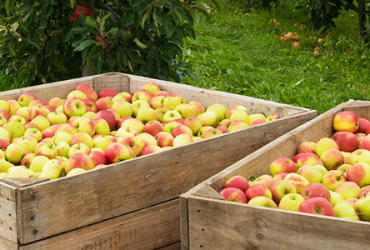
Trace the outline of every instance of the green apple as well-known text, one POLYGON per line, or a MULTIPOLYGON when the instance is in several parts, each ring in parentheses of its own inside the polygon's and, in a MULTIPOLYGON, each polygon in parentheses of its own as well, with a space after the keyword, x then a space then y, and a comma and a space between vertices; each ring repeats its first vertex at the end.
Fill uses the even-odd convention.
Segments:
POLYGON ((43 155, 38 155, 40 156, 35 156, 32 160, 29 168, 35 172, 41 172, 42 168, 46 162, 50 160, 49 158, 43 155))
POLYGON ((21 166, 15 166, 10 168, 9 167, 7 174, 8 172, 7 178, 29 178, 29 174, 25 168, 21 166))
POLYGON ((299 209, 300 204, 305 200, 300 194, 291 193, 284 196, 283 197, 280 201, 278 208, 280 209, 292 211, 298 211, 299 209))
POLYGON ((364 221, 370 221, 370 196, 365 196, 367 197, 360 198, 357 202, 356 200, 355 206, 356 210, 359 215, 360 219, 364 221))
POLYGON ((195 101, 191 101, 187 103, 192 106, 195 112, 195 116, 196 116, 201 113, 204 113, 205 112, 205 108, 204 107, 200 102, 195 101))
POLYGON ((186 118, 191 116, 195 116, 195 111, 193 107, 189 104, 183 103, 176 106, 175 111, 179 112, 182 118, 182 119, 186 119, 186 118))
POLYGON ((358 214, 357 214, 355 205, 353 202, 347 201, 343 200, 345 201, 341 201, 334 206, 333 209, 334 207, 335 216, 339 218, 349 219, 352 220, 359 221, 360 219, 358 214))
POLYGON ((10 144, 5 151, 5 156, 8 161, 14 164, 19 164, 22 158, 25 154, 25 150, 24 149, 21 145, 17 144, 10 144))
POLYGON ((225 119, 226 117, 226 115, 227 109, 225 105, 218 103, 214 104, 213 104, 209 106, 206 110, 207 111, 213 111, 217 113, 219 117, 219 119, 220 121, 225 119))
POLYGON ((201 121, 203 126, 208 126, 217 127, 218 124, 220 120, 216 112, 212 111, 207 111, 203 113, 202 113, 197 116, 201 121))
POLYGON ((247 124, 249 125, 251 121, 250 120, 248 113, 242 110, 235 110, 231 115, 229 119, 231 123, 234 121, 239 120, 243 121, 247 124))
POLYGON ((3 172, 7 173, 8 169, 15 166, 13 165, 15 164, 13 164, 5 159, 0 159, 0 173, 5 173, 3 172))
POLYGON ((149 107, 145 107, 138 110, 136 117, 137 119, 141 120, 144 124, 150 121, 157 120, 158 120, 157 114, 156 114, 155 110, 149 107))
POLYGON ((59 177, 61 173, 65 166, 65 164, 63 161, 55 159, 53 159, 46 162, 43 167, 41 173, 47 174, 50 178, 51 179, 55 179, 59 177))
POLYGON ((46 117, 49 121, 51 125, 57 124, 66 123, 68 120, 67 116, 63 113, 54 112, 50 112, 46 117))
POLYGON ((334 149, 339 150, 339 146, 338 145, 333 139, 324 137, 325 138, 321 138, 316 144, 316 146, 315 151, 318 156, 321 157, 321 155, 325 150, 330 149, 334 149))
POLYGON ((140 109, 146 107, 150 107, 149 103, 143 100, 135 100, 137 101, 133 101, 132 104, 133 111, 132 114, 133 117, 136 117, 137 114, 140 109))
POLYGON ((118 111, 120 117, 131 116, 133 113, 134 109, 133 104, 130 103, 125 101, 117 101, 113 103, 112 108, 113 109, 117 111, 118 111))
POLYGON ((273 208, 277 208, 277 207, 276 203, 272 200, 266 197, 262 196, 258 196, 253 198, 247 203, 250 205, 260 206, 264 207, 273 208))
POLYGON ((11 136, 11 138, 19 137, 23 136, 25 132, 25 128, 24 127, 20 122, 16 121, 11 121, 9 122, 2 127, 7 130, 8 130, 11 136))
POLYGON ((38 128, 41 132, 50 127, 50 123, 48 119, 45 116, 39 115, 34 118, 34 119, 29 122, 35 124, 36 124, 38 128))
POLYGON ((226 119, 230 119, 231 116, 233 112, 237 111, 235 110, 239 110, 243 111, 248 114, 248 111, 246 107, 242 105, 236 105, 228 109, 225 115, 226 119))

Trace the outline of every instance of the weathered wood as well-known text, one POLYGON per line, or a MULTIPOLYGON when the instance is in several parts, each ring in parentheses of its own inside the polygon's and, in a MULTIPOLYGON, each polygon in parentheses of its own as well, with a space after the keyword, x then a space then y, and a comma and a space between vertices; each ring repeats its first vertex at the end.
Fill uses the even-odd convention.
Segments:
POLYGON ((181 242, 180 241, 173 244, 156 249, 158 250, 180 250, 181 248, 181 242))
POLYGON ((93 79, 94 84, 93 85, 94 90, 98 93, 102 90, 107 89, 114 89, 118 92, 129 92, 130 90, 130 80, 128 76, 123 74, 113 73, 109 74, 106 74, 98 76, 95 76, 93 79))
POLYGON ((269 208, 253 206, 245 204, 240 204, 194 196, 190 196, 188 200, 189 206, 189 235, 190 240, 189 249, 200 249, 204 250, 229 249, 237 250, 256 249, 310 249, 314 250, 319 249, 351 249, 355 250, 360 249, 370 244, 370 225, 366 222, 351 222, 347 220, 333 217, 314 215, 269 208))
POLYGON ((0 181, 1 182, 8 184, 16 188, 20 188, 33 185, 39 183, 40 183, 51 180, 49 179, 51 178, 41 178, 43 179, 35 178, 30 179, 20 178, 2 178, 0 181))
MULTIPOLYGON (((278 103, 245 96, 200 88, 182 84, 178 85, 174 85, 173 83, 159 80, 154 81, 160 86, 162 90, 168 91, 170 93, 178 93, 182 95, 187 102, 195 100, 203 104, 206 108, 212 104, 219 103, 223 103, 228 109, 236 104, 245 105, 249 114, 256 113, 261 113, 265 115, 276 114, 282 117, 285 117, 289 115, 297 114, 308 111, 308 109, 278 103), (177 91, 181 85, 181 92, 177 91)), ((129 75, 130 79, 130 91, 133 92, 137 91, 143 85, 151 79, 143 77, 129 75)))
POLYGON ((0 232, 1 238, 4 238, 5 240, 0 242, 4 242, 4 244, 9 245, 6 240, 16 243, 18 243, 17 229, 17 218, 16 195, 16 188, 0 181, 0 232))
MULTIPOLYGON (((88 250, 111 250, 115 249, 124 250, 131 250, 154 249, 180 241, 179 216, 179 199, 167 202, 125 215, 72 231, 33 243, 21 246, 19 250, 47 250, 51 249, 56 250, 88 250)), ((177 249, 175 248, 163 248, 166 249, 177 249)))
POLYGON ((19 244, 17 242, 13 242, 2 237, 0 237, 0 249, 3 250, 19 250, 19 244))
MULTIPOLYGON (((269 174, 269 167, 271 162, 278 157, 285 157, 292 158, 296 153, 296 149, 300 143, 307 140, 314 141, 324 137, 331 137, 333 133, 332 122, 336 113, 345 110, 350 110, 362 117, 370 119, 370 102, 357 102, 351 100, 330 110, 280 137, 201 183, 181 196, 180 201, 184 205, 180 207, 181 223, 188 226, 188 232, 181 231, 182 238, 182 249, 299 249, 357 249, 362 245, 368 245, 370 241, 370 224, 363 222, 354 222, 337 218, 331 218, 264 208, 223 201, 210 191, 212 187, 216 193, 222 189, 226 180, 235 175, 241 175, 247 177, 269 174), (283 229, 285 237, 280 237, 283 229)), ((186 227, 181 227, 181 230, 186 230, 186 227)))

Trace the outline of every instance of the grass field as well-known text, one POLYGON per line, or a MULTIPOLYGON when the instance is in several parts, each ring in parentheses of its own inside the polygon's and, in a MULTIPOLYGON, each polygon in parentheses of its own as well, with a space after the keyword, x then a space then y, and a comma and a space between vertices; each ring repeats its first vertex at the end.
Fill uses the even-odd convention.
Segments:
POLYGON ((190 70, 198 76, 199 82, 187 77, 184 83, 196 86, 239 94, 314 109, 321 113, 349 99, 364 100, 369 99, 370 61, 369 49, 362 43, 358 34, 358 18, 354 12, 344 12, 335 20, 337 27, 329 30, 325 33, 313 32, 310 28, 309 20, 305 20, 304 12, 294 11, 295 4, 289 0, 284 7, 279 6, 269 11, 257 8, 251 8, 237 1, 229 1, 223 0, 221 4, 221 12, 215 11, 209 19, 204 19, 196 28, 197 39, 193 40, 186 40, 184 45, 185 59, 190 66, 190 70), (297 50, 292 48, 293 41, 280 42, 280 37, 289 31, 298 33, 301 49, 297 50), (320 47, 320 55, 313 55, 314 47, 320 47), (276 26, 268 21, 275 18, 280 24, 276 26), (318 44, 319 38, 325 38, 325 44, 318 44), (297 27, 303 23, 307 29, 301 30, 297 27))

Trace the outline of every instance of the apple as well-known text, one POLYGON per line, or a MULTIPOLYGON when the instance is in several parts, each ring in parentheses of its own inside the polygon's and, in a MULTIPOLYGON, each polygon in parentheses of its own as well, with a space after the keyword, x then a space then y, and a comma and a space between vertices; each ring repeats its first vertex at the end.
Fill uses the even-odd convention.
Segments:
POLYGON ((5 156, 6 160, 14 164, 19 164, 22 158, 25 154, 25 150, 21 145, 17 144, 10 144, 5 151, 5 156))
POLYGON ((0 172, 5 172, 5 173, 7 172, 9 168, 14 167, 14 164, 13 164, 5 159, 0 159, 0 172))
POLYGON ((164 131, 164 127, 163 126, 160 122, 156 120, 154 120, 147 122, 144 126, 144 132, 152 135, 153 136, 154 136, 160 132, 162 132, 164 131))
POLYGON ((253 126, 265 123, 267 122, 263 119, 255 119, 257 120, 253 120, 249 125, 249 126, 253 126))
POLYGON ((247 203, 247 199, 245 194, 241 189, 230 187, 226 187, 219 192, 221 196, 223 196, 227 201, 231 201, 241 203, 247 203))
POLYGON ((274 176, 281 173, 295 173, 297 169, 296 167, 296 163, 292 160, 286 157, 281 157, 272 161, 270 165, 270 172, 272 176, 274 176))
POLYGON ((132 115, 134 117, 136 117, 138 112, 140 109, 145 107, 150 108, 150 107, 149 103, 143 100, 137 100, 133 102, 132 101, 132 106, 133 110, 132 115))
POLYGON ((178 111, 174 110, 171 110, 167 112, 163 115, 163 122, 168 123, 173 121, 177 119, 181 119, 182 118, 180 113, 178 111))
POLYGON ((98 100, 99 98, 108 97, 112 97, 112 98, 118 94, 118 92, 117 91, 113 89, 107 88, 108 89, 104 89, 100 91, 99 90, 98 96, 98 100))
MULTIPOLYGON (((42 135, 41 131, 36 128, 29 128, 25 130, 24 135, 31 134, 32 134, 36 137, 37 141, 40 141, 42 139, 42 135)), ((0 140, 1 142, 1 138, 0 140)))
POLYGON ((85 102, 79 98, 73 97, 65 102, 63 106, 63 110, 65 115, 69 118, 73 116, 81 116, 86 113, 87 109, 85 102))
POLYGON ((309 185, 309 181, 304 177, 296 173, 288 173, 284 179, 284 180, 289 182, 295 186, 296 190, 297 193, 301 193, 304 187, 308 185, 309 185))
POLYGON ((169 96, 165 97, 165 99, 163 101, 163 106, 169 108, 171 110, 175 110, 176 107, 180 104, 186 103, 184 98, 181 95, 177 94, 170 94, 169 96))
POLYGON ((4 109, 0 109, 0 115, 2 115, 6 120, 7 122, 9 120, 11 116, 10 115, 8 111, 4 109))
POLYGON ((226 118, 226 115, 227 109, 225 105, 218 103, 214 104, 213 104, 209 106, 206 110, 207 111, 212 111, 216 112, 219 117, 219 119, 220 121, 226 118))
POLYGON ((56 157, 60 156, 67 157, 68 157, 69 152, 71 147, 70 146, 67 142, 63 141, 59 141, 58 143, 54 143, 56 144, 55 148, 56 152, 56 157))
POLYGON ((322 197, 330 201, 330 194, 329 190, 326 186, 321 183, 311 183, 306 186, 303 189, 301 193, 301 195, 305 200, 315 197, 322 197))
POLYGON ((203 104, 202 104, 199 102, 193 100, 193 101, 188 102, 188 104, 192 106, 195 112, 195 116, 197 116, 197 115, 205 112, 205 108, 204 108, 203 104))
POLYGON ((231 123, 228 128, 228 132, 232 132, 240 130, 246 128, 250 127, 249 126, 248 124, 241 120, 235 120, 232 122, 231 123))
POLYGON ((28 106, 30 108, 34 107, 35 106, 43 106, 47 104, 43 101, 38 99, 35 100, 31 101, 28 106))
MULTIPOLYGON (((30 109, 29 107, 20 107, 22 108, 18 109, 15 115, 20 115, 26 118, 28 122, 28 117, 30 109)), ((10 118, 10 114, 7 112, 5 111, 7 110, 2 109, 3 113, 5 113, 5 112, 9 114, 9 118, 8 119, 10 118)))
POLYGON ((144 123, 140 120, 136 118, 126 119, 121 125, 121 128, 130 128, 135 130, 137 134, 143 133, 144 131, 144 123))
POLYGON ((276 203, 272 200, 266 197, 262 196, 258 196, 256 197, 255 197, 248 202, 248 205, 252 205, 265 207, 272 208, 277 208, 277 207, 276 203))
POLYGON ((365 137, 361 138, 360 138, 356 141, 358 141, 358 147, 359 149, 363 149, 370 150, 370 135, 366 135, 365 137))
POLYGON ((224 134, 223 133, 222 131, 216 128, 212 128, 214 129, 209 129, 209 130, 205 132, 202 138, 205 139, 214 137, 220 135, 224 134))
POLYGON ((299 207, 298 211, 301 212, 314 214, 316 215, 335 216, 335 213, 333 208, 328 200, 322 197, 313 197, 302 202, 299 207))
POLYGON ((242 190, 244 192, 246 192, 249 187, 249 184, 247 179, 242 176, 238 175, 230 177, 226 182, 225 181, 224 188, 230 187, 237 188, 238 188, 242 190))
POLYGON ((135 158, 136 155, 134 151, 131 147, 129 147, 117 142, 110 144, 107 148, 105 152, 106 154, 107 161, 109 164, 130 159, 135 158))
POLYGON ((370 196, 366 196, 358 200, 355 204, 355 208, 361 220, 366 221, 370 221, 370 196))
POLYGON ((92 112, 96 113, 97 111, 97 107, 95 103, 92 99, 93 98, 89 97, 86 99, 82 99, 84 102, 86 106, 86 112, 92 112))
POLYGON ((315 166, 313 165, 320 165, 324 166, 324 164, 320 158, 319 157, 319 156, 314 153, 302 153, 295 155, 292 159, 296 164, 298 169, 299 168, 302 166, 307 165, 315 166))
POLYGON ((99 119, 93 119, 92 121, 94 125, 95 131, 96 134, 107 135, 112 131, 110 131, 110 127, 108 123, 105 119, 101 118, 97 118, 99 119))
POLYGON ((169 110, 170 112, 170 109, 165 107, 159 107, 155 109, 155 111, 157 115, 158 121, 163 122, 164 122, 163 120, 164 114, 168 112, 169 110))
POLYGON ((67 157, 69 158, 73 155, 77 153, 83 153, 87 155, 89 155, 91 152, 91 148, 85 144, 83 143, 77 143, 71 146, 70 147, 68 151, 67 157))
POLYGON ((179 134, 178 136, 174 138, 173 143, 173 145, 171 146, 175 147, 180 146, 191 143, 192 142, 192 138, 191 135, 187 134, 179 134))
POLYGON ((351 153, 350 160, 350 164, 353 165, 357 164, 358 163, 362 162, 366 163, 370 165, 370 151, 369 151, 365 149, 357 149, 351 153))
POLYGON ((131 103, 132 97, 130 93, 126 92, 121 92, 119 93, 115 96, 112 98, 113 103, 117 101, 125 101, 129 103, 131 103))
POLYGON ((344 164, 349 164, 350 162, 351 157, 351 153, 342 151, 340 151, 342 154, 344 158, 344 164))
POLYGON ((55 143, 51 142, 45 142, 43 143, 39 142, 39 144, 35 146, 34 152, 35 156, 36 156, 42 155, 47 157, 50 159, 54 159, 56 156, 56 152, 57 154, 55 147, 56 147, 55 143))
POLYGON ((10 133, 11 137, 11 138, 20 137, 24 135, 25 129, 23 125, 20 122, 16 121, 11 121, 9 122, 2 127, 7 130, 10 133))
POLYGON ((106 155, 98 151, 91 151, 89 155, 89 156, 92 160, 94 164, 94 168, 95 167, 99 165, 106 165, 107 161, 106 157, 104 156, 106 155))
POLYGON ((281 117, 275 114, 273 114, 266 117, 266 122, 269 122, 275 120, 282 118, 281 117))
POLYGON ((313 166, 307 165, 301 167, 297 170, 297 174, 298 174, 306 178, 309 182, 310 183, 321 183, 321 182, 323 175, 321 171, 317 168, 313 166))
POLYGON ((183 103, 176 106, 175 111, 179 112, 179 113, 183 119, 186 119, 188 117, 195 116, 195 112, 194 107, 189 104, 183 103))
POLYGON ((88 133, 84 132, 79 132, 72 136, 70 144, 72 146, 79 143, 82 143, 89 147, 91 149, 94 145, 94 141, 90 135, 88 133))
POLYGON ((202 113, 197 116, 200 120, 201 121, 203 126, 208 126, 217 127, 218 124, 220 120, 216 112, 212 111, 207 111, 203 113, 202 113))
POLYGON ((224 119, 220 121, 218 125, 219 126, 225 126, 227 129, 231 123, 230 119, 224 119))
POLYGON ((270 199, 272 199, 272 194, 270 190, 265 186, 261 184, 257 184, 248 188, 245 193, 247 197, 248 200, 250 200, 255 197, 260 196, 264 196, 270 199))
POLYGON ((152 96, 162 96, 166 97, 170 95, 171 94, 166 91, 162 90, 159 91, 152 96))
POLYGON ((148 103, 149 103, 149 101, 153 96, 153 94, 149 91, 145 89, 140 89, 136 91, 132 97, 131 101, 132 103, 138 100, 142 100, 148 103))
POLYGON ((346 200, 352 198, 358 198, 361 191, 360 187, 354 182, 350 181, 345 181, 347 182, 342 183, 338 186, 336 188, 334 191, 335 192, 341 194, 342 197, 346 200))
MULTIPOLYGON (((165 98, 165 96, 154 96, 148 101, 150 102, 148 102, 151 108, 156 109, 163 106, 163 102, 165 98)), ((170 110, 169 108, 168 110, 170 110)))
POLYGON ((165 132, 160 132, 154 136, 157 141, 157 145, 163 148, 164 147, 168 146, 172 146, 174 138, 171 133, 165 132))
POLYGON ((62 171, 65 167, 65 163, 63 161, 55 159, 53 159, 48 161, 47 161, 42 168, 41 173, 43 173, 47 175, 53 180, 53 179, 57 179, 60 175, 62 171))
POLYGON ((52 98, 48 101, 48 105, 54 109, 55 110, 59 107, 64 105, 64 101, 60 98, 58 97, 54 97, 52 98))
POLYGON ((231 123, 237 120, 241 120, 245 122, 245 123, 249 125, 251 122, 249 115, 245 111, 241 110, 235 110, 231 115, 229 119, 231 123))
POLYGON ((281 180, 285 180, 284 179, 288 173, 281 173, 276 175, 273 177, 274 182, 275 181, 276 182, 281 180))
POLYGON ((347 169, 346 173, 346 177, 348 181, 354 182, 360 187, 367 186, 365 185, 370 185, 370 165, 366 163, 362 162, 360 162, 347 169))
POLYGON ((342 164, 341 166, 337 168, 337 170, 343 172, 343 173, 346 177, 348 180, 346 173, 349 168, 353 166, 349 164, 342 164))
POLYGON ((264 185, 266 188, 271 189, 272 186, 275 182, 274 178, 270 175, 263 175, 259 176, 253 180, 249 181, 249 185, 252 186, 260 184, 264 185))
POLYGON ((344 199, 340 194, 333 191, 329 190, 330 194, 330 202, 333 208, 336 204, 337 204, 342 201, 344 201, 344 199))
POLYGON ((0 138, 0 150, 5 150, 10 144, 10 142, 4 139, 0 138))
POLYGON ((291 193, 286 195, 280 200, 280 202, 278 208, 281 209, 291 211, 296 211, 296 213, 299 209, 300 204, 305 200, 300 194, 291 193))
POLYGON ((87 95, 83 92, 79 90, 71 90, 73 91, 69 92, 66 98, 66 100, 68 100, 75 97, 81 99, 87 99, 87 95))
POLYGON ((107 110, 112 108, 114 103, 113 102, 113 97, 107 96, 108 97, 103 97, 98 99, 95 103, 96 109, 98 111, 103 110, 107 110))
POLYGON ((4 100, 0 100, 0 109, 3 109, 7 111, 8 113, 10 110, 10 106, 8 102, 4 100))
POLYGON ((315 151, 318 156, 321 157, 321 155, 325 150, 330 149, 334 149, 339 150, 339 146, 338 145, 334 140, 330 138, 324 137, 325 138, 321 138, 316 144, 316 148, 315 151))
POLYGON ((92 137, 94 143, 94 147, 100 148, 105 151, 106 149, 111 143, 116 142, 117 142, 116 138, 110 135, 105 135, 99 134, 92 137))
MULTIPOLYGON (((70 171, 66 176, 70 176, 78 174, 85 172, 86 172, 86 170, 81 168, 75 168, 71 170, 70 171)), ((103 164, 102 166, 104 166, 103 164)))
POLYGON ((19 105, 18 101, 14 100, 7 100, 8 103, 10 107, 10 109, 9 113, 12 117, 12 115, 16 114, 17 110, 21 108, 20 103, 19 105))
POLYGON ((201 127, 203 126, 201 120, 195 116, 190 116, 186 118, 185 117, 183 126, 184 125, 188 127, 192 130, 193 135, 197 134, 201 127))
POLYGON ((116 123, 116 119, 112 113, 106 110, 101 110, 97 112, 94 119, 98 119, 100 118, 105 119, 108 123, 111 131, 113 131, 115 129, 116 123))
POLYGON ((142 156, 150 154, 157 152, 159 152, 163 150, 161 147, 157 146, 149 146, 147 147, 146 147, 141 151, 140 156, 142 156))
POLYGON ((83 153, 76 153, 71 156, 65 164, 65 171, 67 175, 72 169, 79 168, 81 168, 86 170, 90 170, 94 168, 94 163, 92 159, 87 155, 83 153))
MULTIPOLYGON (((338 146, 340 151, 348 152, 352 152, 356 150, 358 145, 358 142, 357 137, 354 133, 348 132, 335 132, 331 138, 336 142, 338 146)), ((370 142, 369 145, 370 147, 370 142)))
POLYGON ((57 133, 62 131, 71 133, 73 135, 77 133, 77 129, 71 124, 67 123, 62 123, 64 124, 59 124, 55 131, 55 134, 57 134, 57 133))
POLYGON ((150 121, 157 120, 158 118, 156 113, 155 110, 149 107, 144 107, 140 109, 139 109, 137 114, 136 117, 137 119, 141 120, 144 124, 150 121))
POLYGON ((362 187, 361 190, 361 191, 358 198, 360 199, 361 198, 369 195, 370 191, 370 186, 364 186, 366 187, 362 187))
POLYGON ((7 177, 5 178, 29 178, 29 174, 25 168, 21 166, 12 166, 14 167, 10 167, 7 172, 7 177))
POLYGON ((330 148, 326 150, 321 154, 320 158, 324 164, 325 167, 329 170, 334 170, 336 169, 343 164, 344 164, 344 157, 342 153, 339 150, 330 148))
POLYGON ((341 184, 347 181, 346 178, 343 173, 337 170, 331 170, 324 174, 324 175, 322 179, 322 184, 324 184, 329 190, 333 191, 341 184))
POLYGON ((357 115, 354 112, 350 111, 342 111, 337 113, 334 117, 333 122, 333 127, 335 131, 344 131, 354 133, 356 133, 359 127, 359 119, 357 115))
POLYGON ((144 84, 144 85, 140 88, 148 91, 153 95, 154 95, 158 92, 162 90, 160 88, 157 83, 152 82, 148 82, 144 84))
POLYGON ((295 186, 291 183, 287 181, 283 180, 279 181, 278 181, 273 184, 270 189, 271 193, 272 193, 273 199, 278 205, 280 201, 285 195, 286 195, 290 193, 297 193, 296 190, 295 186))
POLYGON ((365 133, 368 126, 369 126, 370 122, 368 119, 361 117, 359 117, 359 126, 357 131, 355 132, 358 133, 365 133))
POLYGON ((95 134, 95 126, 93 122, 93 121, 86 117, 78 117, 73 123, 72 125, 76 127, 78 133, 80 132, 84 132, 92 136, 95 134))
MULTIPOLYGON (((120 143, 129 147, 132 148, 135 153, 136 157, 137 155, 138 157, 144 148, 145 144, 145 140, 141 140, 140 138, 133 137, 129 137, 124 139, 120 142, 120 143)), ((155 145, 154 143, 153 145, 155 145)))
POLYGON ((158 146, 157 143, 156 139, 151 135, 147 133, 143 132, 143 133, 137 135, 134 137, 140 141, 144 141, 144 148, 150 146, 158 146))
POLYGON ((46 117, 48 120, 51 126, 52 125, 64 123, 66 123, 68 120, 67 116, 63 113, 54 112, 50 112, 46 117))
POLYGON ((228 109, 225 115, 226 120, 227 119, 230 119, 231 116, 234 111, 239 110, 243 111, 248 114, 248 111, 246 107, 242 105, 236 105, 228 109))
POLYGON ((89 85, 85 83, 81 83, 83 84, 79 84, 75 89, 76 90, 82 91, 86 96, 90 96, 95 102, 98 98, 98 96, 95 90, 89 85))
POLYGON ((360 220, 359 216, 357 213, 356 209, 355 204, 349 201, 341 201, 333 207, 335 214, 336 217, 341 218, 353 220, 358 221, 360 220))
POLYGON ((171 134, 172 134, 175 139, 178 135, 183 134, 187 134, 191 136, 193 135, 192 130, 188 127, 184 125, 181 125, 181 124, 177 126, 173 129, 171 134))
POLYGON ((131 103, 123 101, 118 101, 113 103, 112 108, 113 109, 118 111, 120 117, 131 116, 133 112, 133 107, 131 103))
POLYGON ((38 143, 38 141, 34 135, 32 134, 28 134, 19 138, 18 142, 16 143, 22 146, 24 150, 26 150, 33 153, 34 149, 38 143))

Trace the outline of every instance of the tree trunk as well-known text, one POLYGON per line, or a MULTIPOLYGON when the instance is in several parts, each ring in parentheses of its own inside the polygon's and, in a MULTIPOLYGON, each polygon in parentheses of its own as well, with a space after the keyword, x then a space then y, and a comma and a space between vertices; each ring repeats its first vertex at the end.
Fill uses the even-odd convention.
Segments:
MULTIPOLYGON (((87 67, 83 69, 82 75, 83 77, 87 76, 96 75, 96 71, 94 70, 93 65, 92 63, 88 63, 90 64, 86 66, 87 67)), ((85 0, 85 6, 89 8, 90 10, 94 10, 95 9, 95 5, 94 0, 85 0)), ((82 61, 83 65, 85 64, 86 58, 83 58, 82 61)))
MULTIPOLYGON (((366 21, 366 14, 364 14, 365 8, 365 0, 358 0, 358 5, 359 23, 359 27, 360 35, 363 39, 366 31, 364 24, 366 21)), ((368 42, 366 38, 365 41, 366 44, 368 42)))

